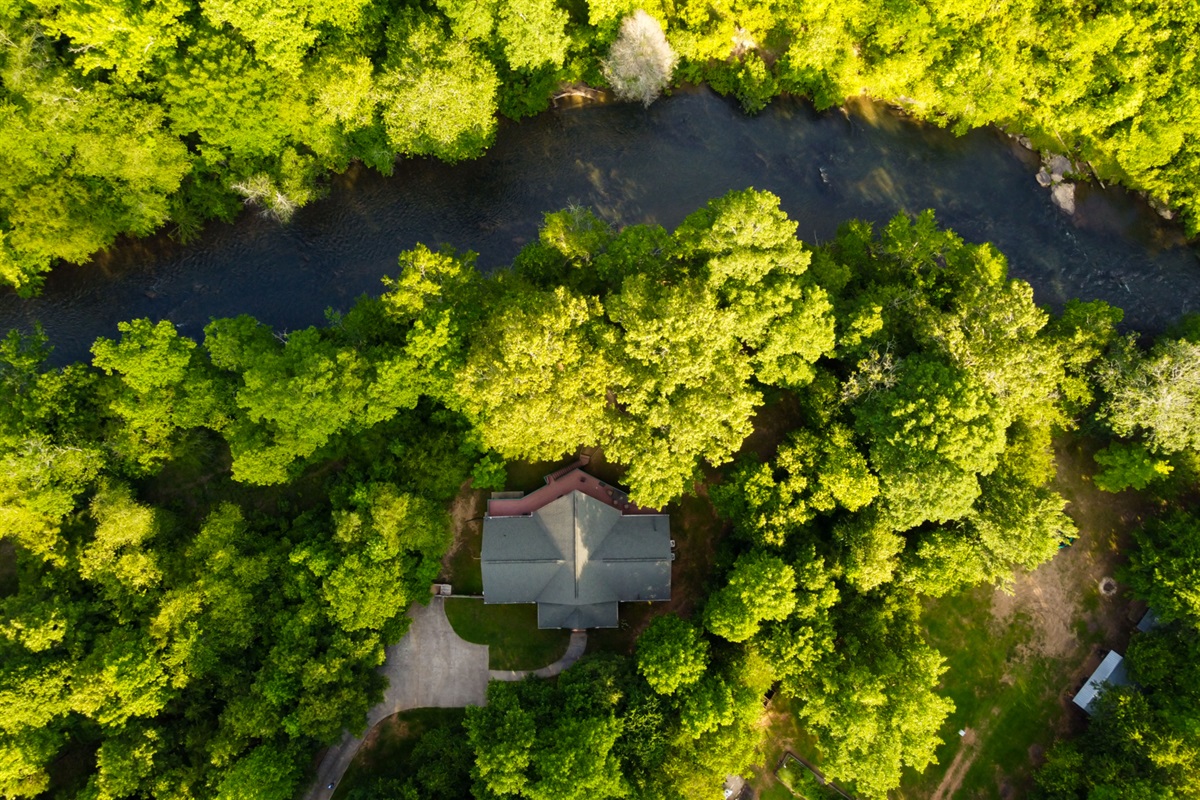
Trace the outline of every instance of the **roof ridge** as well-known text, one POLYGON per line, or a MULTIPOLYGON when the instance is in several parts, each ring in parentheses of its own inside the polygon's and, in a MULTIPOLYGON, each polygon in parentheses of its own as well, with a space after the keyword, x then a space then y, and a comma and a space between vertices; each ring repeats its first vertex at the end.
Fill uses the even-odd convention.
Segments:
POLYGON ((580 587, 581 567, 580 551, 582 542, 582 534, 580 529, 579 510, 579 497, 583 494, 578 490, 573 490, 572 495, 572 521, 574 536, 573 564, 574 574, 574 599, 579 600, 580 587))

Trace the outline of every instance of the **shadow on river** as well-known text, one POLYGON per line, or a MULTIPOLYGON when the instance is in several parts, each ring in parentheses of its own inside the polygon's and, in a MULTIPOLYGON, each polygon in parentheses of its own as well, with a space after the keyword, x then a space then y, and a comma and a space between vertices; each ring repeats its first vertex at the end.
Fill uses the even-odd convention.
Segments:
POLYGON ((357 167, 333 179, 328 197, 299 211, 287 226, 245 212, 234 224, 211 223, 193 245, 178 245, 164 235, 119 244, 87 266, 61 266, 48 278, 42 297, 23 301, 10 292, 0 296, 0 331, 42 322, 56 349, 55 363, 82 359, 96 336, 115 336, 117 322, 132 318, 171 319, 185 335, 199 338, 208 319, 248 313, 282 331, 321 323, 326 308, 346 309, 360 293, 381 293, 380 276, 395 273, 397 253, 419 242, 476 250, 484 271, 507 263, 536 232, 543 213, 574 203, 592 207, 615 225, 652 222, 671 228, 713 196, 750 186, 775 192, 807 242, 828 241, 842 221, 857 217, 882 223, 895 214, 933 208, 941 222, 972 242, 991 241, 1010 258, 1010 275, 1030 281, 1039 302, 1056 306, 1070 298, 1103 299, 1125 309, 1127 327, 1157 333, 1182 313, 1200 310, 1200 266, 1195 248, 1186 244, 1178 225, 1164 222, 1137 196, 1122 190, 1079 185, 1074 216, 1060 211, 1034 179, 1039 159, 993 128, 959 136, 908 120, 879 105, 861 103, 820 114, 801 100, 780 99, 753 119, 705 89, 677 93, 650 106, 606 105, 551 111, 529 120, 502 125, 497 141, 485 158, 452 166, 425 159, 401 161, 391 178, 357 167))

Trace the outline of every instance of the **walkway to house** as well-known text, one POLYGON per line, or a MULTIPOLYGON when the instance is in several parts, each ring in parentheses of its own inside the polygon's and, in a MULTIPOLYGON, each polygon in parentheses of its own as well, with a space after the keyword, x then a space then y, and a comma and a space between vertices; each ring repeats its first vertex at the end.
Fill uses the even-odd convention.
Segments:
POLYGON ((557 675, 575 663, 583 655, 587 645, 587 632, 580 630, 574 630, 571 635, 568 647, 563 657, 548 666, 533 670, 489 670, 489 679, 510 682, 522 680, 531 675, 541 678, 548 678, 557 675))
POLYGON ((386 661, 379 671, 389 680, 383 701, 369 711, 364 735, 358 738, 347 732, 340 741, 326 751, 318 767, 316 780, 305 795, 305 800, 326 800, 334 793, 327 786, 339 783, 365 737, 375 725, 393 714, 410 709, 434 707, 460 707, 485 704, 488 677, 488 646, 467 643, 456 635, 445 615, 443 598, 435 596, 428 606, 413 605, 408 612, 413 621, 407 633, 399 643, 388 648, 386 661))

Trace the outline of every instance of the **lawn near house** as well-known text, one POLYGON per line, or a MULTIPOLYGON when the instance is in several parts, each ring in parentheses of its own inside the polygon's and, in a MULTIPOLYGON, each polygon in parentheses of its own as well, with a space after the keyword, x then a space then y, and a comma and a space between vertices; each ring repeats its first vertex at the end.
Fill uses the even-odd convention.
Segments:
POLYGON ((985 586, 963 594, 944 598, 930 604, 926 613, 928 638, 945 656, 949 668, 944 678, 944 694, 953 699, 956 708, 941 731, 942 744, 937 751, 938 762, 920 775, 910 771, 896 794, 897 798, 1005 797, 1015 789, 1023 795, 1038 755, 1047 747, 1072 712, 1065 705, 1072 678, 1093 643, 1082 641, 1052 643, 1045 639, 1046 627, 1023 609, 999 618, 999 611, 1007 602, 996 603, 996 591, 985 586))
POLYGON ((481 599, 456 597, 445 600, 446 615, 457 634, 467 642, 489 645, 489 668, 497 670, 532 670, 547 666, 562 657, 568 645, 571 632, 563 629, 541 630, 537 628, 537 608, 535 604, 501 604, 487 605, 481 599))

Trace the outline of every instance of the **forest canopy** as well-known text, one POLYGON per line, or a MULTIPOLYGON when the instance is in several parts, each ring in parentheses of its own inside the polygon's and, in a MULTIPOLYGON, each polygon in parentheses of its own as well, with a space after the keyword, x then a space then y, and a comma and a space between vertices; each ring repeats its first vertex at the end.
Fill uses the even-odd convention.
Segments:
MULTIPOLYGON (((427 595, 451 538, 446 506, 470 477, 478 488, 502 488, 506 460, 555 460, 592 446, 621 467, 635 503, 662 508, 701 488, 728 526, 694 614, 656 619, 631 653, 585 659, 555 683, 496 684, 437 759, 446 771, 419 770, 407 785, 379 787, 380 797, 696 797, 755 762, 765 693, 774 687, 795 701, 800 724, 817 739, 825 772, 863 797, 884 798, 905 771, 931 764, 951 702, 938 693, 945 660, 922 635, 923 601, 976 585, 1001 583, 1050 559, 1075 531, 1053 481, 1052 436, 1077 424, 1111 424, 1122 445, 1184 466, 1191 431, 1151 412, 1160 393, 1179 390, 1196 411, 1191 389, 1159 379, 1192 331, 1145 351, 1115 330, 1121 313, 1102 303, 1071 303, 1058 318, 1035 305, 1029 285, 1008 278, 1004 255, 939 228, 931 212, 878 227, 850 221, 828 245, 806 246, 772 194, 747 189, 712 200, 671 231, 650 224, 614 230, 583 208, 554 211, 509 268, 482 275, 472 254, 419 246, 403 254, 381 297, 365 297, 326 325, 281 335, 249 317, 213 320, 196 342, 165 321, 133 320, 94 344, 92 362, 49 368, 45 337, 11 334, 0 343, 0 549, 15 558, 17 576, 0 603, 0 794, 12 797, 290 798, 305 782, 314 750, 361 726, 382 688, 375 668, 406 629, 405 609, 427 595), (745 447, 759 410, 784 405, 789 425, 768 453, 745 447)), ((1174 521, 1147 530, 1142 575, 1173 563, 1180 586, 1194 580, 1194 565, 1170 552, 1174 521)), ((1195 616, 1188 594, 1168 613, 1195 616)))
POLYGON ((912 115, 961 132, 989 123, 1028 134, 1039 147, 1068 152, 1102 179, 1119 181, 1181 211, 1191 232, 1198 230, 1200 99, 1194 79, 1199 17, 1190 5, 1133 1, 1048 4, 1021 0, 986 6, 960 2, 858 0, 833 4, 736 0, 730 3, 524 0, 438 0, 428 3, 192 0, 69 3, 23 0, 0 5, 0 280, 24 293, 35 293, 45 272, 57 261, 81 263, 123 234, 142 236, 165 227, 183 240, 197 235, 206 219, 230 219, 246 202, 283 221, 322 192, 326 176, 358 162, 389 175, 398 156, 432 156, 451 162, 479 156, 494 139, 498 115, 516 119, 546 109, 558 86, 577 83, 612 87, 620 97, 649 102, 672 83, 703 82, 755 113, 782 91, 806 96, 823 110, 861 94, 899 105, 912 115))

